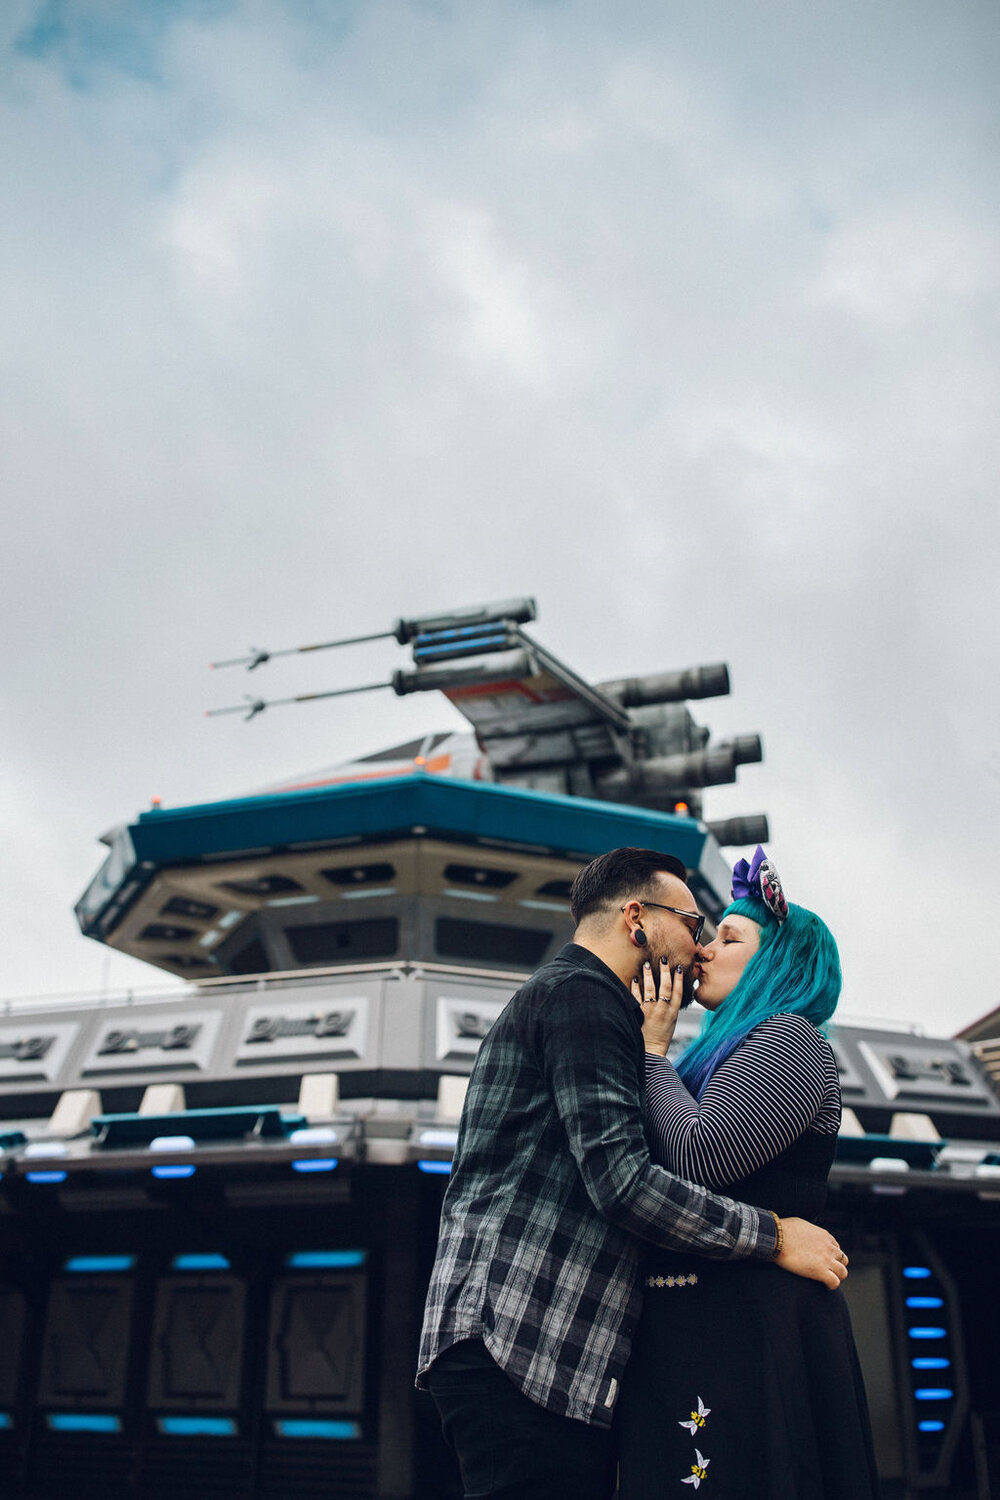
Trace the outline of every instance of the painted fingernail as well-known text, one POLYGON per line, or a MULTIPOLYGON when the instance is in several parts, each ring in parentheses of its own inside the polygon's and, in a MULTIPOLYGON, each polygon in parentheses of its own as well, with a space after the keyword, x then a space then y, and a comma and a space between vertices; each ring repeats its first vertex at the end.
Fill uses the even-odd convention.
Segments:
POLYGON ((676 967, 675 972, 679 974, 683 972, 683 966, 679 964, 676 967))

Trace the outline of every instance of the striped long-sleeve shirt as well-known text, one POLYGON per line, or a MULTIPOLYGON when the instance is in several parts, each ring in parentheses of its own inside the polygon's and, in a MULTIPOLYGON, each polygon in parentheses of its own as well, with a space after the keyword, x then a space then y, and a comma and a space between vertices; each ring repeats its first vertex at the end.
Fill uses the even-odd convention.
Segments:
POLYGON ((418 1383, 439 1354, 462 1339, 482 1339, 489 1353, 524 1394, 549 1411, 608 1427, 640 1307, 640 1242, 721 1259, 773 1258, 777 1237, 771 1214, 715 1195, 651 1164, 643 1120, 644 1074, 640 1008, 614 973, 587 949, 571 943, 514 995, 480 1048, 469 1083, 428 1294, 418 1368, 418 1383))
POLYGON ((760 1023, 714 1073, 699 1101, 692 1097, 667 1059, 646 1053, 647 1128, 652 1158, 685 1178, 713 1187, 738 1182, 776 1157, 806 1130, 836 1135, 841 1117, 841 1095, 836 1060, 827 1040, 807 1021, 793 1014, 780 1014, 760 1023))

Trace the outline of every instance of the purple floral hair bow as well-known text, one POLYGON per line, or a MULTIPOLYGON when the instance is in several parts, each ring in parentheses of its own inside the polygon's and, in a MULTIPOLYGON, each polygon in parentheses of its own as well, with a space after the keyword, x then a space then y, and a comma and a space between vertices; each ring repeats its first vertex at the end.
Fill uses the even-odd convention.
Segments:
POLYGON ((750 898, 762 901, 781 924, 788 917, 788 906, 779 877, 774 865, 767 857, 762 847, 758 846, 750 863, 745 860, 738 861, 733 870, 732 899, 737 900, 750 898))

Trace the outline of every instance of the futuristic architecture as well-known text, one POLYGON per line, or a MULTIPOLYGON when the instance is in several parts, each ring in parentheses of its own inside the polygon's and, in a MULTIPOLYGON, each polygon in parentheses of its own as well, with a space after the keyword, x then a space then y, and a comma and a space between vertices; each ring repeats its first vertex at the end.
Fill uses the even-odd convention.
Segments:
MULTIPOLYGON (((188 982, 171 992, 10 1008, 0 1018, 0 1494, 158 1500, 173 1496, 443 1500, 458 1492, 431 1413, 412 1389, 417 1331, 466 1081, 480 1043, 518 982, 570 936, 569 886, 582 863, 615 844, 655 845, 682 856, 704 912, 716 917, 728 897, 729 864, 719 845, 766 838, 763 817, 704 823, 702 793, 762 757, 756 735, 713 746, 685 701, 729 691, 724 666, 590 686, 526 635, 532 600, 396 624, 389 633, 414 659, 377 689, 443 692, 469 721, 469 732, 436 734, 242 798, 192 807, 149 810, 105 836, 107 857, 76 909, 84 933, 188 982)), ((847 1110, 831 1192, 831 1222, 851 1253, 850 1299, 871 1399, 885 1496, 985 1496, 997 1461, 992 1415, 1000 1409, 995 1353, 999 1333, 993 1269, 1000 1217, 1000 1099, 970 1044, 854 1024, 833 1034, 847 1110)), ((256 669, 282 653, 254 652, 241 664, 256 669)), ((685 1011, 678 1046, 699 1022, 685 1011)))

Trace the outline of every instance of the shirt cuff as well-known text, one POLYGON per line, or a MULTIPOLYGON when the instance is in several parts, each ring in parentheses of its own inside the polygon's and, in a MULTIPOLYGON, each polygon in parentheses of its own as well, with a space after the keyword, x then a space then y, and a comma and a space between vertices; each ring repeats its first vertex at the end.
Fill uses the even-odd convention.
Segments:
POLYGON ((745 1256, 750 1259, 772 1261, 777 1253, 779 1242, 777 1224, 771 1211, 746 1206, 746 1227, 740 1231, 739 1244, 745 1256))
POLYGON ((675 1072, 673 1064, 667 1056, 663 1056, 657 1053, 645 1051, 644 1055, 647 1072, 657 1072, 662 1073, 664 1068, 668 1068, 671 1072, 675 1072))

